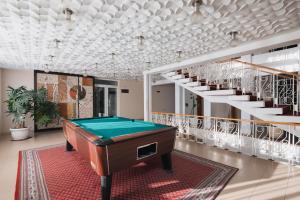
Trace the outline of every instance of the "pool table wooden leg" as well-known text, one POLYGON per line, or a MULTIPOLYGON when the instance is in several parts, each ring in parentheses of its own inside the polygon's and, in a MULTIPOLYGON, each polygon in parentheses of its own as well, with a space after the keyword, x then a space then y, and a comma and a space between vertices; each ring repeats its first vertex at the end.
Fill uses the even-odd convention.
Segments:
POLYGON ((66 140, 66 151, 72 151, 73 150, 73 146, 66 140))
POLYGON ((164 169, 167 170, 171 171, 172 169, 172 163, 171 156, 171 152, 161 155, 161 159, 163 166, 164 169))
POLYGON ((112 174, 105 176, 101 176, 101 192, 102 200, 110 200, 111 192, 112 176, 112 174))

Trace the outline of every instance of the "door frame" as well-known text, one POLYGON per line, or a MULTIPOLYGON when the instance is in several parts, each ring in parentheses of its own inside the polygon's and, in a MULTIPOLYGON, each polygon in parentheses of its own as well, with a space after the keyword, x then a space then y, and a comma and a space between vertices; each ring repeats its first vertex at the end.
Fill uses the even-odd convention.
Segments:
MULTIPOLYGON (((104 89, 104 116, 108 116, 108 89, 111 88, 115 88, 116 90, 116 108, 117 106, 116 113, 117 116, 118 110, 119 108, 117 103, 118 93, 118 86, 114 85, 107 85, 99 84, 95 84, 95 88, 99 87, 103 87, 104 89)), ((95 103, 97 99, 95 97, 95 103)), ((99 114, 100 113, 97 113, 97 117, 99 114)))

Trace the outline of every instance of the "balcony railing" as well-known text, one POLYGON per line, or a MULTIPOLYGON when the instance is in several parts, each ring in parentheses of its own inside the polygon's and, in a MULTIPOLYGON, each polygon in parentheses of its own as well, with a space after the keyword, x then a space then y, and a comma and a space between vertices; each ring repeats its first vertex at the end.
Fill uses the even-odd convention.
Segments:
POLYGON ((247 120, 213 117, 168 113, 152 112, 152 121, 156 123, 165 124, 171 126, 177 127, 177 136, 185 139, 192 140, 199 143, 204 143, 233 151, 266 159, 286 162, 293 165, 300 165, 300 139, 292 133, 296 130, 300 130, 300 124, 283 123, 266 121, 252 120, 247 120), (284 126, 284 129, 279 128, 284 126))

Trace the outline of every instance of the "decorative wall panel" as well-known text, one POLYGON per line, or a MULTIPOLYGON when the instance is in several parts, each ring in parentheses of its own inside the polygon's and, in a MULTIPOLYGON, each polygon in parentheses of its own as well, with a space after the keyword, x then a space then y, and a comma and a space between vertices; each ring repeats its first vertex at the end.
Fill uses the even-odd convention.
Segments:
POLYGON ((94 87, 94 77, 82 77, 77 75, 58 73, 47 73, 40 71, 35 71, 35 88, 39 88, 43 87, 47 89, 48 93, 48 100, 57 103, 60 114, 60 118, 54 121, 46 127, 36 127, 36 130, 45 129, 58 128, 62 127, 62 119, 69 119, 78 118, 93 117, 94 103, 94 97, 93 93, 94 87))
POLYGON ((94 83, 93 78, 87 77, 80 77, 79 80, 79 85, 80 89, 78 89, 79 97, 79 109, 80 117, 82 118, 89 117, 93 116, 93 99, 94 83))

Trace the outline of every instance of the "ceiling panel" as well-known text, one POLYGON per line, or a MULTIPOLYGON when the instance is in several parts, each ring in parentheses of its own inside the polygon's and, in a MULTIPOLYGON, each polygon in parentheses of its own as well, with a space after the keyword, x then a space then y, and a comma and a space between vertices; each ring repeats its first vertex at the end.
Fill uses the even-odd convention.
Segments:
POLYGON ((238 31, 237 37, 240 43, 262 38, 269 35, 296 28, 300 26, 300 0, 204 0, 200 9, 203 19, 195 24, 191 24, 191 16, 194 11, 191 0, 62 0, 0 0, 0 66, 6 68, 26 68, 76 73, 92 75, 105 78, 128 79, 140 78, 143 70, 149 67, 156 67, 176 61, 178 50, 182 51, 182 59, 199 55, 226 48, 230 46, 229 31, 238 31), (71 18, 73 22, 69 23, 62 11, 67 7, 73 11, 71 18), (140 35, 144 37, 144 44, 142 49, 138 48, 138 41, 136 37, 140 35), (62 41, 57 45, 54 41, 56 40, 62 41), (150 66, 145 62, 151 62, 150 66))

